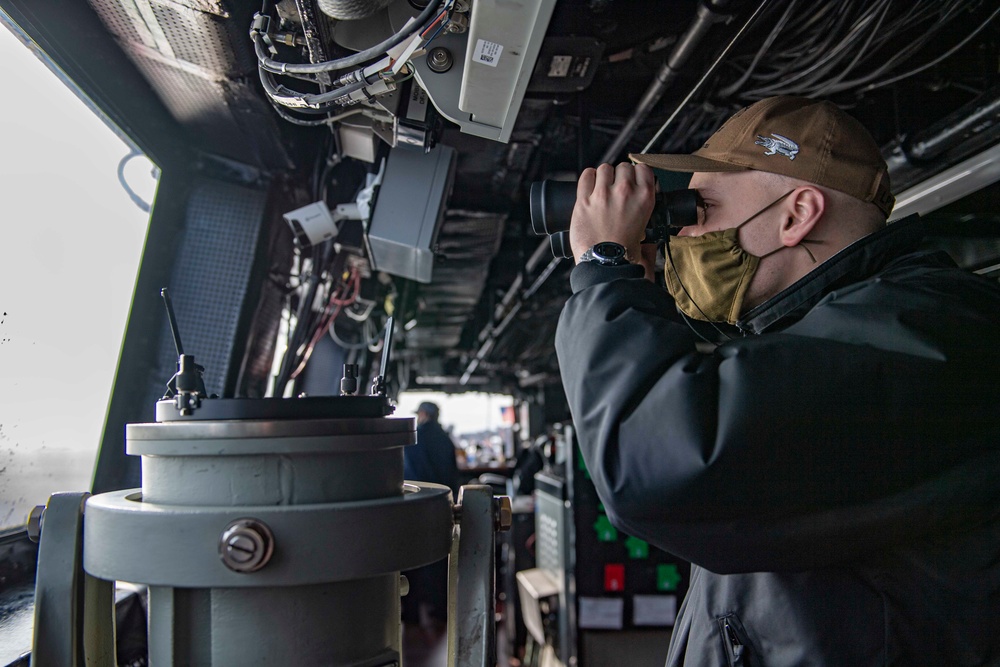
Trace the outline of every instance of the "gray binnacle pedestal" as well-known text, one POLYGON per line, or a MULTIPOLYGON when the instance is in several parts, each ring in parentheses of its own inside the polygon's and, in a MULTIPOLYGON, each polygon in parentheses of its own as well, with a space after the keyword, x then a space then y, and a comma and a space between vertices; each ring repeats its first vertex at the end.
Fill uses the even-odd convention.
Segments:
POLYGON ((185 420, 127 426, 127 453, 142 456, 142 489, 97 495, 88 499, 84 519, 84 569, 98 578, 149 584, 149 663, 155 667, 178 665, 335 665, 373 667, 400 663, 400 573, 447 556, 451 542, 453 522, 451 491, 440 485, 403 483, 403 447, 415 441, 414 422, 409 418, 370 417, 329 419, 185 420))

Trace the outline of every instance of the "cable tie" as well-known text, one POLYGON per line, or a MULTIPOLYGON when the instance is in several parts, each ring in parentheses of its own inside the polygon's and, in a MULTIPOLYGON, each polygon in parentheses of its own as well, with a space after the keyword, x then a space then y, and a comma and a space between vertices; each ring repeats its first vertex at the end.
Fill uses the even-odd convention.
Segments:
POLYGON ((395 63, 391 67, 392 72, 394 75, 399 73, 399 71, 420 45, 423 39, 419 34, 415 34, 409 41, 401 52, 396 57, 395 63))

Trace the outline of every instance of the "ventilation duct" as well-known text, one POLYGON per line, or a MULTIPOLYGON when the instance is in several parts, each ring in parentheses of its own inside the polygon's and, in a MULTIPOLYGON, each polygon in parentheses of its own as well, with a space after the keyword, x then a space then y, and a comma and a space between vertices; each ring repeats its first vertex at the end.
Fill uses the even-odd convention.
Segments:
POLYGON ((389 0, 317 0, 317 5, 322 12, 332 18, 340 20, 354 20, 366 18, 385 8, 389 4, 389 0))

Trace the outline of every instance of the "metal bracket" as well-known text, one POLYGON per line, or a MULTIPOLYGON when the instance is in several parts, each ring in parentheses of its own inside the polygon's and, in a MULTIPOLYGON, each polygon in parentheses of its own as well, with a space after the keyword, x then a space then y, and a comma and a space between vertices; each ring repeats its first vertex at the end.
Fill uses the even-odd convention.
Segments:
POLYGON ((448 667, 492 667, 496 662, 495 637, 495 533, 505 525, 509 527, 509 500, 504 497, 495 498, 489 485, 466 485, 459 490, 458 503, 454 508, 456 523, 449 562, 448 667), (504 506, 502 498, 508 501, 504 506))
POLYGON ((46 508, 39 549, 35 594, 34 627, 31 667, 115 667, 114 582, 98 579, 85 573, 82 566, 83 508, 89 493, 59 493, 50 497, 46 508))

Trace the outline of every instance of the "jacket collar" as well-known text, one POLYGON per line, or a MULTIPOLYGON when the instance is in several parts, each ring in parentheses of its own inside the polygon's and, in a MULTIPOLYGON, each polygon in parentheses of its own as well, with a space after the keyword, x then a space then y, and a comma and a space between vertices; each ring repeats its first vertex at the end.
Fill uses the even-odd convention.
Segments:
POLYGON ((814 270, 770 299, 747 312, 736 325, 746 335, 758 334, 788 319, 793 321, 802 317, 828 293, 837 287, 868 278, 899 256, 916 250, 925 233, 919 217, 915 214, 888 225, 883 229, 857 240, 826 261, 814 270))

